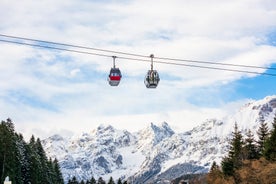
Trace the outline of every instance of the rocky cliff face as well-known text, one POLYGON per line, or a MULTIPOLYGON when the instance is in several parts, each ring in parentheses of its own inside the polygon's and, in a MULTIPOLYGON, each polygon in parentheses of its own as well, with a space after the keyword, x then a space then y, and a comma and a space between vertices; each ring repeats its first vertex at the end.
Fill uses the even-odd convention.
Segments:
POLYGON ((250 129, 255 133, 261 121, 267 122, 270 126, 276 111, 276 96, 271 96, 259 101, 256 101, 245 105, 234 114, 228 116, 220 120, 216 119, 207 120, 200 125, 187 132, 179 133, 175 133, 166 122, 159 125, 151 123, 146 128, 135 133, 131 133, 125 130, 117 130, 110 126, 101 126, 89 133, 85 133, 79 136, 66 139, 58 135, 55 135, 43 141, 43 144, 48 156, 55 157, 59 160, 65 181, 74 176, 80 179, 87 179, 93 176, 97 178, 101 176, 108 178, 110 177, 128 179, 135 183, 169 183, 169 180, 184 174, 207 172, 213 161, 220 162, 222 158, 228 150, 228 142, 231 137, 235 121, 243 132, 250 129))

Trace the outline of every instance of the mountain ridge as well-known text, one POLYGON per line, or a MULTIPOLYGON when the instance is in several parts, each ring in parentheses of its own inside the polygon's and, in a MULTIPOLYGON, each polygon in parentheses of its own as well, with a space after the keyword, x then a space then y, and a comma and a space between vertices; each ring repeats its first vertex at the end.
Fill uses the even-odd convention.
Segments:
POLYGON ((126 130, 120 130, 116 129, 110 125, 101 125, 96 129, 89 133, 84 133, 78 137, 74 137, 67 139, 57 135, 48 138, 42 141, 47 154, 52 157, 57 157, 60 162, 61 168, 66 181, 74 175, 79 179, 89 179, 92 175, 96 178, 101 176, 107 178, 111 176, 114 178, 131 179, 133 183, 153 183, 157 181, 160 183, 166 183, 172 178, 177 167, 181 174, 207 172, 210 166, 213 161, 220 162, 222 158, 227 152, 229 139, 236 121, 240 129, 244 132, 250 129, 255 132, 260 122, 264 121, 269 124, 275 115, 276 109, 276 96, 269 96, 261 100, 248 103, 243 106, 235 113, 227 116, 221 119, 208 119, 201 124, 188 131, 180 133, 175 133, 170 127, 168 123, 164 122, 158 125, 151 123, 145 128, 135 133, 131 133, 126 130))

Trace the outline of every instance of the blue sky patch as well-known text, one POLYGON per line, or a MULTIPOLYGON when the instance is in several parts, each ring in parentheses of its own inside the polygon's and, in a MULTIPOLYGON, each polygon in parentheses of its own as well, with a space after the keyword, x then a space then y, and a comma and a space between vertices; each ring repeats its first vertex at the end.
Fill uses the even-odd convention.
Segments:
POLYGON ((276 30, 272 32, 270 32, 267 36, 268 40, 268 44, 274 46, 276 46, 276 30))
POLYGON ((56 112, 58 112, 58 110, 55 106, 54 104, 48 103, 42 100, 38 97, 34 95, 29 91, 24 90, 20 89, 22 90, 13 90, 8 92, 7 94, 8 98, 5 99, 10 103, 15 104, 18 106, 21 104, 26 105, 33 108, 42 109, 49 111, 56 112))

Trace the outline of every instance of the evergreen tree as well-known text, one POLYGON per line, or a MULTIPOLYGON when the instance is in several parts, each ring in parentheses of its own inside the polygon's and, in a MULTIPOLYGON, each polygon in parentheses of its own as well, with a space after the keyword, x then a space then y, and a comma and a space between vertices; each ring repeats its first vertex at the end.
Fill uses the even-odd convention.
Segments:
POLYGON ((25 142, 23 137, 22 134, 16 134, 16 144, 18 152, 16 153, 17 157, 16 161, 18 166, 18 169, 16 179, 16 183, 18 184, 25 183, 23 184, 31 182, 30 181, 30 174, 31 176, 30 169, 30 150, 28 144, 25 142))
POLYGON ((209 172, 207 176, 207 183, 213 183, 213 181, 217 180, 215 179, 220 177, 222 176, 222 172, 220 171, 219 167, 216 163, 215 160, 212 164, 212 165, 209 172))
POLYGON ((117 182, 117 184, 122 184, 121 178, 119 178, 117 182))
POLYGON ((265 149, 264 153, 265 157, 267 160, 276 161, 276 116, 275 114, 274 120, 273 124, 272 122, 273 127, 272 129, 269 137, 265 144, 265 149))
POLYGON ((50 180, 52 182, 50 183, 56 184, 57 183, 56 178, 56 174, 54 170, 54 164, 51 158, 50 157, 48 161, 47 159, 48 176, 50 180))
POLYGON ((221 164, 223 173, 225 176, 233 176, 234 174, 234 166, 233 161, 232 159, 228 157, 224 157, 222 160, 221 164))
POLYGON ((2 184, 6 176, 9 176, 10 180, 14 183, 16 182, 16 177, 18 173, 18 169, 19 171, 17 163, 15 163, 19 160, 16 158, 18 151, 16 145, 16 139, 15 135, 14 126, 10 118, 5 121, 2 121, 0 125, 0 178, 1 176, 0 181, 2 184))
POLYGON ((115 184, 115 183, 112 177, 111 176, 108 182, 108 184, 115 184))
POLYGON ((75 176, 74 175, 72 179, 68 181, 68 184, 79 184, 75 176))
POLYGON ((7 175, 12 183, 21 184, 26 184, 30 183, 39 184, 64 184, 63 180, 57 160, 52 163, 52 161, 47 159, 46 154, 39 139, 35 140, 34 136, 31 137, 29 144, 24 141, 22 134, 17 134, 14 130, 14 126, 11 120, 7 118, 7 121, 2 121, 0 125, 0 183, 2 183, 7 175), (53 180, 54 176, 57 176, 55 181, 53 180))
POLYGON ((124 181, 123 184, 128 184, 127 181, 124 181))
POLYGON ((232 132, 232 138, 230 141, 230 148, 229 153, 227 157, 223 158, 221 165, 222 165, 222 170, 225 175, 232 176, 234 173, 234 169, 238 169, 242 164, 242 158, 243 160, 242 153, 243 142, 242 139, 242 135, 238 128, 237 123, 235 123, 234 130, 234 132, 232 132))
POLYGON ((260 156, 264 156, 265 143, 267 139, 269 134, 269 130, 267 124, 268 123, 266 123, 263 121, 262 121, 258 130, 257 131, 258 138, 259 140, 257 141, 258 147, 258 151, 260 155, 260 156))
POLYGON ((23 166, 21 161, 23 160, 23 156, 22 152, 23 146, 20 141, 19 135, 15 133, 14 136, 15 134, 15 143, 16 147, 15 152, 16 150, 15 155, 15 156, 14 160, 15 158, 16 167, 14 168, 15 176, 15 182, 18 184, 23 184, 22 172, 21 171, 22 166, 23 166))
POLYGON ((39 155, 38 156, 37 151, 35 137, 32 135, 30 139, 29 145, 30 147, 30 167, 31 179, 30 177, 31 183, 42 184, 40 183, 44 181, 40 180, 42 179, 42 167, 40 162, 39 155))
POLYGON ((54 182, 56 184, 64 184, 63 176, 62 175, 59 164, 58 165, 58 160, 55 158, 53 162, 53 166, 55 175, 54 182))
POLYGON ((41 142, 39 138, 38 137, 35 143, 35 150, 39 160, 40 165, 40 169, 41 169, 39 173, 40 177, 39 179, 39 183, 48 183, 48 184, 52 183, 50 179, 50 175, 49 170, 50 172, 51 168, 49 168, 47 163, 48 161, 46 154, 42 146, 41 142))
POLYGON ((250 129, 246 134, 247 138, 246 136, 245 142, 244 153, 244 158, 247 159, 251 160, 252 159, 256 159, 258 158, 258 154, 256 145, 254 144, 255 140, 254 142, 254 136, 251 131, 250 129))
POLYGON ((106 184, 106 183, 103 179, 102 177, 99 177, 97 184, 106 184))
POLYGON ((230 145, 229 156, 233 163, 233 165, 235 169, 240 167, 241 166, 242 156, 242 150, 243 144, 241 131, 239 131, 237 124, 236 122, 234 128, 234 132, 232 132, 232 135, 233 137, 230 143, 230 145))
POLYGON ((215 161, 212 163, 212 165, 209 172, 210 174, 215 173, 219 170, 219 166, 217 165, 215 161))
POLYGON ((84 180, 81 180, 80 184, 85 184, 84 180))
POLYGON ((94 177, 92 176, 90 180, 89 179, 89 184, 96 184, 97 183, 94 177))

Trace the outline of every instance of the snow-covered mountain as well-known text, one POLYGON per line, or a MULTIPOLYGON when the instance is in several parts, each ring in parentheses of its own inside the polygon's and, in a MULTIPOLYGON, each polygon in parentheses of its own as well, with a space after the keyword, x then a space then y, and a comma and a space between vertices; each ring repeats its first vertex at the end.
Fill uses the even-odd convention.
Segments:
POLYGON ((131 133, 125 130, 119 130, 115 129, 111 126, 101 126, 89 133, 85 133, 79 136, 73 137, 66 139, 58 135, 55 135, 44 140, 43 144, 48 156, 55 157, 59 160, 64 178, 67 180, 75 175, 78 179, 89 179, 92 175, 96 179, 101 176, 107 179, 111 176, 118 179, 119 177, 130 180, 134 183, 169 183, 169 180, 184 174, 193 173, 207 172, 213 161, 220 163, 221 159, 227 153, 230 136, 236 121, 240 129, 244 132, 250 129, 255 133, 261 121, 266 121, 270 127, 276 112, 276 96, 269 96, 262 100, 249 103, 240 108, 236 113, 225 117, 222 119, 210 119, 189 131, 181 133, 175 133, 166 122, 159 125, 151 123, 145 128, 135 133, 131 133))

